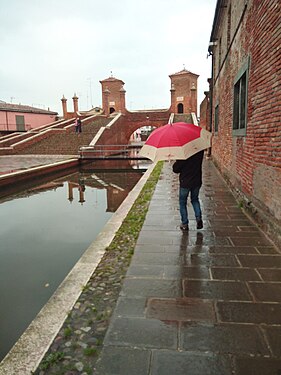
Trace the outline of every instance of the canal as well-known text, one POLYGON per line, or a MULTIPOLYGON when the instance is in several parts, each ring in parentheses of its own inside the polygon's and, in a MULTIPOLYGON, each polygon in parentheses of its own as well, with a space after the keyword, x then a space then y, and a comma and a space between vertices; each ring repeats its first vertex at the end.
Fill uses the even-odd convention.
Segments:
POLYGON ((96 162, 94 166, 90 163, 71 173, 42 182, 38 180, 35 185, 11 195, 0 198, 0 234, 1 238, 0 257, 0 360, 1 361, 48 300, 87 248, 95 239, 106 223, 141 177, 147 166, 141 166, 135 162, 133 167, 124 163, 123 167, 118 162, 118 170, 112 161, 107 165, 96 162))

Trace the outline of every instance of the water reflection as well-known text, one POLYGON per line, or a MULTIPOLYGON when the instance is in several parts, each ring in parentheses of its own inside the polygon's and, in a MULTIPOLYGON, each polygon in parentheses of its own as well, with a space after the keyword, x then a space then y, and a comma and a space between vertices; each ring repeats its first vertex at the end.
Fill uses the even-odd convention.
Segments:
POLYGON ((196 244, 199 248, 201 250, 203 243, 203 239, 204 237, 202 232, 198 232, 196 233, 196 237, 195 246, 196 244))
POLYGON ((141 177, 142 173, 131 170, 114 171, 94 170, 90 167, 69 175, 50 180, 11 196, 0 199, 0 234, 1 238, 0 259, 0 296, 1 300, 0 309, 0 361, 54 292, 70 270, 102 229, 106 223, 141 177))

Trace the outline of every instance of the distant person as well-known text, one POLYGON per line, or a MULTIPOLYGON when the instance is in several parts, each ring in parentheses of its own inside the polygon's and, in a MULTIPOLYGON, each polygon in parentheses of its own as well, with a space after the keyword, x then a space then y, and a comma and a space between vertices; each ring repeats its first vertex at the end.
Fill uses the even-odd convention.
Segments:
POLYGON ((201 151, 184 160, 177 160, 173 165, 173 172, 179 173, 179 182, 180 186, 179 191, 179 203, 181 219, 181 223, 180 228, 183 230, 188 230, 189 228, 188 223, 187 200, 190 192, 191 197, 191 201, 194 211, 197 224, 197 229, 202 229, 203 227, 202 214, 199 199, 199 192, 202 185, 202 164, 204 153, 204 151, 201 151))
POLYGON ((79 178, 79 182, 78 180, 79 185, 78 189, 83 192, 84 192, 86 188, 85 187, 85 183, 83 178, 79 178))
POLYGON ((81 124, 82 126, 81 119, 78 117, 77 116, 75 123, 75 131, 76 133, 80 133, 82 132, 82 128, 81 124))

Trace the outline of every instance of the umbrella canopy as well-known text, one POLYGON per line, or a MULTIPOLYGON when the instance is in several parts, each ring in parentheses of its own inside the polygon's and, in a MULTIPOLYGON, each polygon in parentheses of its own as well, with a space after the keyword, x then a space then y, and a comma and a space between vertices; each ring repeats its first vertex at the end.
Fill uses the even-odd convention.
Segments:
POLYGON ((167 124, 153 131, 141 149, 139 155, 149 158, 153 161, 166 160, 186 159, 194 154, 211 146, 211 133, 200 127, 195 125, 182 122, 177 122, 179 123, 167 124))

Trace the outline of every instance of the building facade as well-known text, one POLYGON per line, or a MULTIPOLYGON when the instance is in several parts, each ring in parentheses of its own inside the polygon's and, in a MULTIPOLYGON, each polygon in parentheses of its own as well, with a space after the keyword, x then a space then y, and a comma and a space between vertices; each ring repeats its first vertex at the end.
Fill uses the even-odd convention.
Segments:
MULTIPOLYGON (((180 114, 188 114, 192 112, 197 115, 197 80, 199 76, 185 69, 181 71, 173 74, 169 76, 171 80, 171 101, 170 112, 180 114)), ((124 82, 121 80, 111 76, 111 77, 100 81, 102 88, 102 104, 103 110, 106 115, 116 112, 119 112, 124 114, 127 113, 125 96, 126 92, 124 88, 124 82)))
POLYGON ((0 131, 4 133, 5 132, 13 132, 18 131, 18 132, 31 130, 43 125, 56 121, 58 113, 24 105, 5 103, 7 102, 0 102, 0 131))
POLYGON ((255 215, 262 226, 269 234, 274 235, 281 243, 281 89, 281 55, 280 8, 281 4, 279 0, 218 0, 217 2, 209 46, 209 53, 212 57, 212 77, 210 81, 210 104, 211 108, 210 123, 213 132, 212 153, 213 159, 223 174, 234 188, 248 210, 255 215))
POLYGON ((116 112, 125 113, 126 111, 125 94, 126 92, 123 86, 125 82, 112 76, 100 81, 102 88, 102 106, 105 114, 107 115, 116 112))
POLYGON ((197 80, 199 76, 185 69, 181 71, 176 73, 169 76, 171 80, 171 106, 170 111, 173 113, 182 114, 195 113, 197 116, 197 80))

